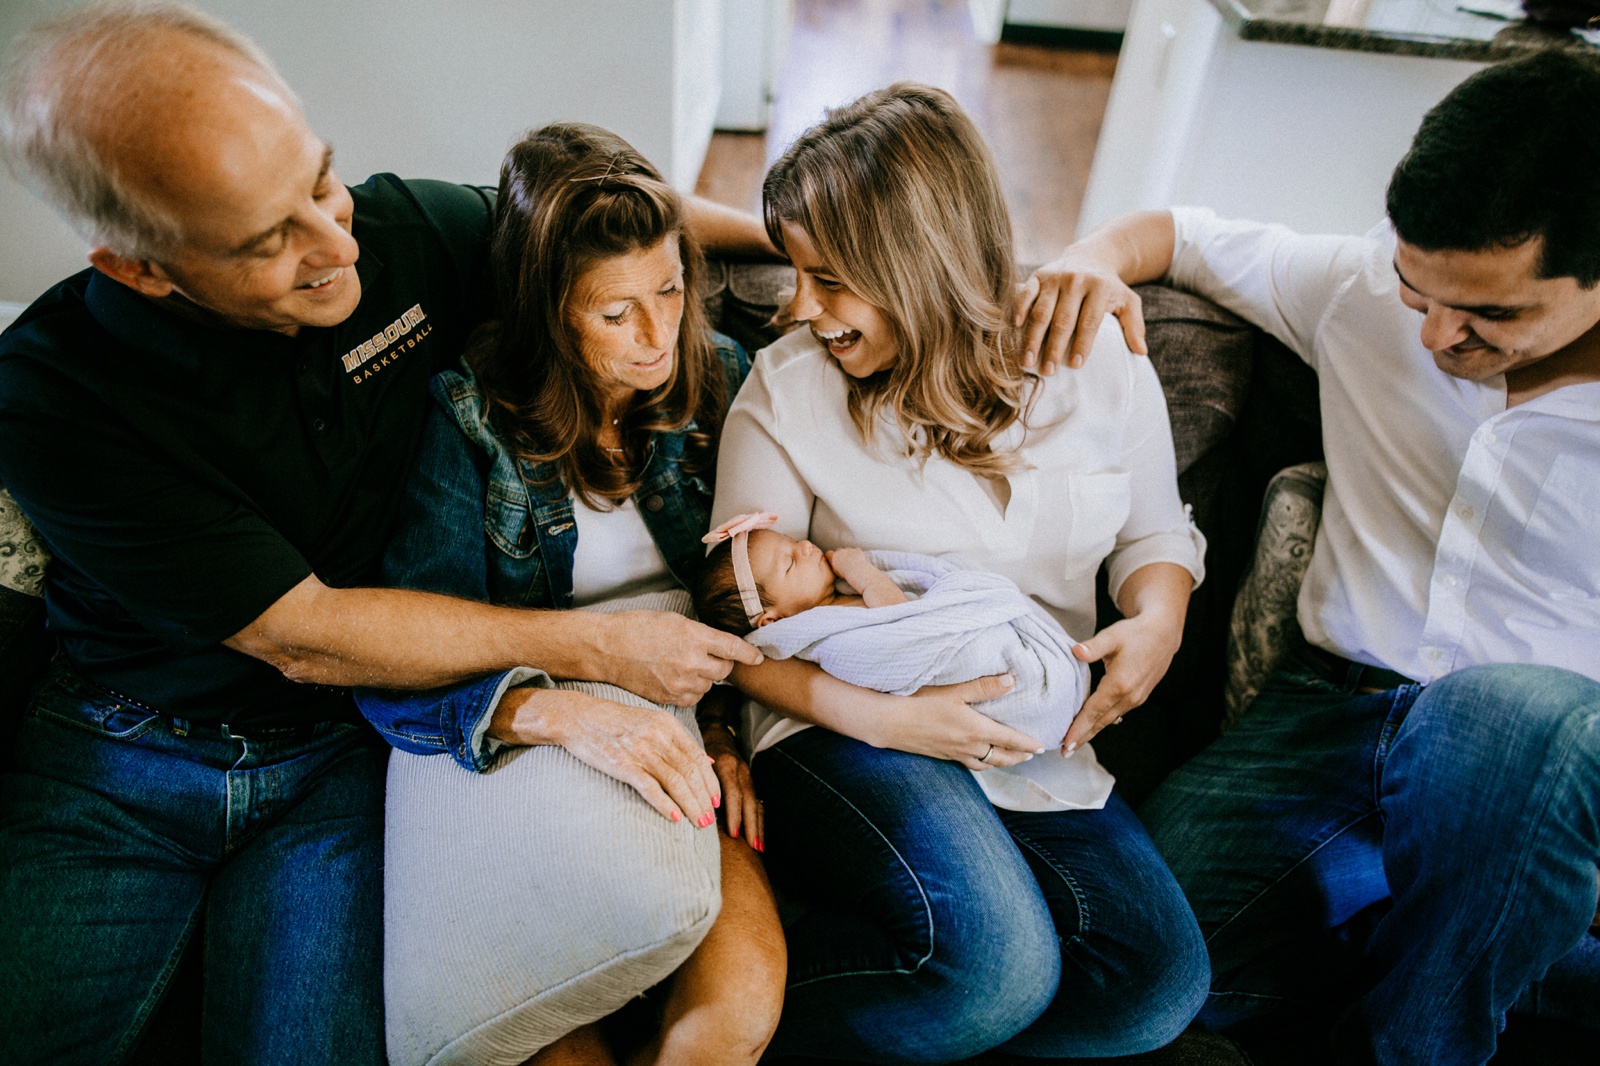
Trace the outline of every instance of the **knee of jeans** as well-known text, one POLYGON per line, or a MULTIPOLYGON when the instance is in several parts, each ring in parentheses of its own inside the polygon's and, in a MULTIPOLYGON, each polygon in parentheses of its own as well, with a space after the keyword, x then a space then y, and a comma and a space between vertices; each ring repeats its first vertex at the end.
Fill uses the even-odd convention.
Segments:
POLYGON ((1193 920, 1173 924, 1162 938, 1160 951, 1143 950, 1126 968, 1126 982, 1106 998, 1105 1017, 1126 1019, 1125 1023, 1113 1028, 1125 1034, 1125 1046, 1101 1054, 1129 1055, 1152 1051, 1170 1044, 1190 1025, 1206 1002, 1211 980, 1211 970, 1205 943, 1193 920))
POLYGON ((1041 903, 1042 923, 1013 914, 1010 922, 970 922, 955 930, 938 930, 934 950, 912 975, 916 988, 918 1014, 930 1022, 922 1028, 913 1061, 940 1062, 965 1059, 1002 1044, 1037 1019, 1055 997, 1061 974, 1060 943, 1041 903))
MULTIPOLYGON (((1412 711, 1439 712, 1442 726, 1480 729, 1483 742, 1477 749, 1497 765, 1520 753, 1539 763, 1541 769, 1548 767, 1547 755, 1556 749, 1576 748, 1594 757, 1600 754, 1600 682, 1562 668, 1521 664, 1497 664, 1465 668, 1448 675, 1427 687, 1412 711)), ((1576 769, 1576 773, 1589 774, 1588 765, 1576 769)))
MULTIPOLYGON (((1138 927, 1086 932, 1084 938, 1067 944, 1062 982, 1062 998, 1071 997, 1062 1015, 1072 1027, 1087 1023, 1093 1030, 1093 1055, 1111 1057, 1139 1054, 1166 1046, 1185 1030, 1205 1004, 1211 982, 1211 968, 1206 943, 1189 907, 1174 890, 1170 897, 1155 893, 1137 915, 1138 927)), ((1084 1040, 1087 1034, 1079 1030, 1076 1039, 1084 1040)))

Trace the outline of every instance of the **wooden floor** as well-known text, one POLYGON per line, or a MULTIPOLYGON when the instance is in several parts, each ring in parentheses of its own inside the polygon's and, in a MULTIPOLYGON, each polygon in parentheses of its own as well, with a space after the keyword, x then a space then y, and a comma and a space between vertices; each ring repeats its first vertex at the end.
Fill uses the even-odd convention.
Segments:
POLYGON ((825 108, 849 102, 866 91, 903 79, 927 82, 950 91, 971 114, 995 153, 1012 214, 1019 262, 1038 263, 1055 255, 1072 238, 1115 64, 1113 54, 1011 44, 986 46, 976 41, 965 0, 796 0, 794 22, 767 135, 715 134, 696 190, 705 197, 749 210, 759 210, 761 175, 787 144, 822 115, 825 108))

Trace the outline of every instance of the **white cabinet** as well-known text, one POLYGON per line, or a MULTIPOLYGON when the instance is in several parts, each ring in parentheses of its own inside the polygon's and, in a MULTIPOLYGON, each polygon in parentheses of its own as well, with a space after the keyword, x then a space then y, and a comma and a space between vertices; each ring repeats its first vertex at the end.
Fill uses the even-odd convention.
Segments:
POLYGON ((1406 149, 1424 113, 1481 63, 1444 59, 1243 40, 1208 0, 1136 0, 1118 65, 1079 220, 1080 235, 1121 212, 1182 204, 1207 205, 1226 215, 1281 222, 1305 232, 1362 233, 1381 218, 1388 177, 1406 149))
POLYGON ((721 95, 715 121, 716 129, 743 132, 760 132, 767 128, 778 75, 784 56, 792 14, 792 0, 722 0, 723 8, 721 95))
POLYGON ((1005 16, 1006 24, 1092 30, 1107 32, 1122 32, 1127 25, 1133 0, 1009 0, 1005 16))

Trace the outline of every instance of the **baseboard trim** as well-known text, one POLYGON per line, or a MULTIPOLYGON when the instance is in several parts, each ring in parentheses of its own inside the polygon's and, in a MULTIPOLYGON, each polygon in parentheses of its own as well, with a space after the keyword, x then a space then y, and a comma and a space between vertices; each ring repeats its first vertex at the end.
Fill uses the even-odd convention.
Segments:
POLYGON ((1045 26, 1007 23, 1002 28, 1000 39, 1003 43, 1038 45, 1066 49, 1087 50, 1116 53, 1120 51, 1124 35, 1121 31, 1045 26))

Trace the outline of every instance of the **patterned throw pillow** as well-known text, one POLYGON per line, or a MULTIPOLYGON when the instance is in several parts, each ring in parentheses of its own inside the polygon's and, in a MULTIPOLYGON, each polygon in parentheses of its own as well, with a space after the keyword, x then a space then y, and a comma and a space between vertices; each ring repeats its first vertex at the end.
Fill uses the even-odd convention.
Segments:
POLYGON ((1298 595, 1309 563, 1319 522, 1327 468, 1318 461, 1285 468, 1271 480, 1265 494, 1252 563, 1241 583, 1232 611, 1228 650, 1228 673, 1223 730, 1232 726, 1250 705, 1269 674, 1300 637, 1297 615, 1298 595))
POLYGON ((0 487, 0 585, 34 597, 41 597, 45 566, 51 557, 40 539, 9 493, 0 487))

